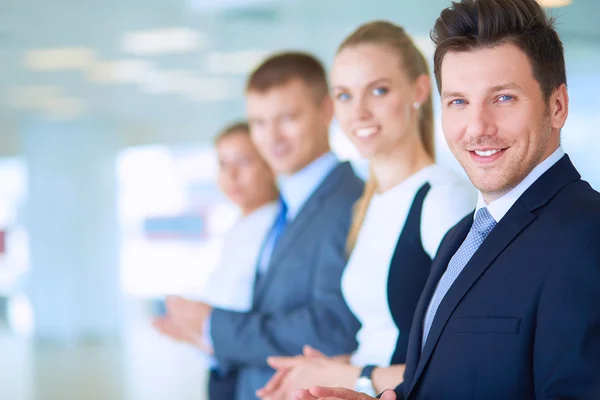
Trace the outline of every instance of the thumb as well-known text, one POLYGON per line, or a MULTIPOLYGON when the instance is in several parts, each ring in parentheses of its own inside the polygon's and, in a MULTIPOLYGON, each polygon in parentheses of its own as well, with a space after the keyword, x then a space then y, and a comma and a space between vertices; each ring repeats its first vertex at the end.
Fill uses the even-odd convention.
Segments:
POLYGON ((383 400, 396 400, 396 393, 392 390, 386 390, 382 395, 380 399, 383 400))
POLYGON ((320 357, 322 358, 327 357, 324 354, 319 351, 315 349, 310 346, 306 345, 303 349, 303 353, 306 357, 313 358, 320 357))
POLYGON ((296 361, 294 357, 277 357, 273 356, 267 358, 267 362, 269 366, 277 370, 282 369, 290 368, 294 366, 296 364, 295 360, 296 361))

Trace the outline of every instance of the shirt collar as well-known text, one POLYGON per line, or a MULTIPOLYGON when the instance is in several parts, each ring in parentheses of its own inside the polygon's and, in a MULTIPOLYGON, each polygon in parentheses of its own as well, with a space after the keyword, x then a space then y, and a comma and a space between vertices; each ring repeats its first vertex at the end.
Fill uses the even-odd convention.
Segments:
POLYGON ((560 145, 552 154, 534 168, 524 180, 520 182, 517 186, 507 193, 489 204, 487 204, 482 195, 479 191, 476 212, 481 208, 486 207, 496 222, 499 222, 506 214, 522 194, 538 179, 566 154, 560 145))
POLYGON ((293 220, 308 199, 334 168, 338 165, 339 161, 335 155, 331 152, 327 152, 312 162, 301 170, 290 176, 282 176, 278 178, 279 187, 283 198, 288 208, 287 215, 287 220, 293 220))

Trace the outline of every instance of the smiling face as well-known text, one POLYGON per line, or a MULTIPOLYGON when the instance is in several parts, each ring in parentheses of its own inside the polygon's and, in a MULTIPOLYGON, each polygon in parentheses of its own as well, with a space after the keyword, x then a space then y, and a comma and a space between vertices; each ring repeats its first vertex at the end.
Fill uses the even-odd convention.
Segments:
POLYGON ((275 177, 254 146, 247 132, 240 131, 231 133, 218 140, 216 147, 219 163, 218 183, 220 188, 232 202, 239 206, 243 211, 249 211, 261 206, 274 198, 275 188, 275 177))
POLYGON ((445 55, 441 66, 442 88, 442 124, 445 137, 451 150, 466 172, 475 187, 481 191, 488 202, 500 197, 516 186, 541 162, 555 151, 560 143, 560 131, 566 119, 568 104, 566 89, 563 85, 552 94, 549 100, 545 101, 538 81, 534 78, 531 64, 526 54, 512 44, 504 44, 491 48, 461 52, 450 52, 445 55))
POLYGON ((275 86, 264 92, 250 91, 247 96, 247 110, 249 118, 252 139, 266 161, 277 174, 290 175, 298 172, 329 150, 328 129, 332 116, 332 112, 329 97, 325 98, 317 103, 314 94, 310 87, 299 79, 293 79, 283 84, 275 86))
MULTIPOLYGON (((412 83, 402 67, 402 61, 397 53, 382 45, 370 44, 361 44, 343 49, 335 58, 331 76, 335 115, 342 129, 364 158, 370 159, 377 156, 391 153, 400 146, 409 134, 413 133, 417 134, 418 109, 413 106, 415 102, 420 103, 427 95, 430 87, 412 83)), ((428 83, 428 77, 423 78, 428 83)))

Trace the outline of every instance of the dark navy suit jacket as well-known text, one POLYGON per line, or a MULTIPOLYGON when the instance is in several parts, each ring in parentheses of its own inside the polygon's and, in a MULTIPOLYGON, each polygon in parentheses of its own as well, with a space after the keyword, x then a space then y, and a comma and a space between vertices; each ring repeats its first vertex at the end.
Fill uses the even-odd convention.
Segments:
POLYGON ((404 383, 395 389, 399 399, 515 400, 526 399, 600 399, 600 194, 583 181, 568 157, 564 156, 524 193, 495 227, 466 266, 443 300, 436 314, 426 345, 421 353, 422 330, 425 313, 437 283, 447 267, 449 261, 464 240, 473 222, 471 214, 449 232, 441 245, 416 310, 410 335, 404 383))

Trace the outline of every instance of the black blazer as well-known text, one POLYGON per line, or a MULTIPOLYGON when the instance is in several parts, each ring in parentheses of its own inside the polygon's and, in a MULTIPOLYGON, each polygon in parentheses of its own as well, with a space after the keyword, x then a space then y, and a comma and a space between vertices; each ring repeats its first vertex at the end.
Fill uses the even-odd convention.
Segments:
POLYGON ((447 267, 449 261, 464 240, 473 222, 473 215, 468 216, 450 231, 442 243, 416 310, 410 335, 404 383, 395 389, 399 399, 458 399, 462 400, 521 399, 600 399, 600 194, 583 181, 568 157, 564 156, 532 185, 517 201, 489 235, 464 269, 444 298, 436 314, 426 345, 421 355, 421 342, 424 317, 437 283, 447 267))

